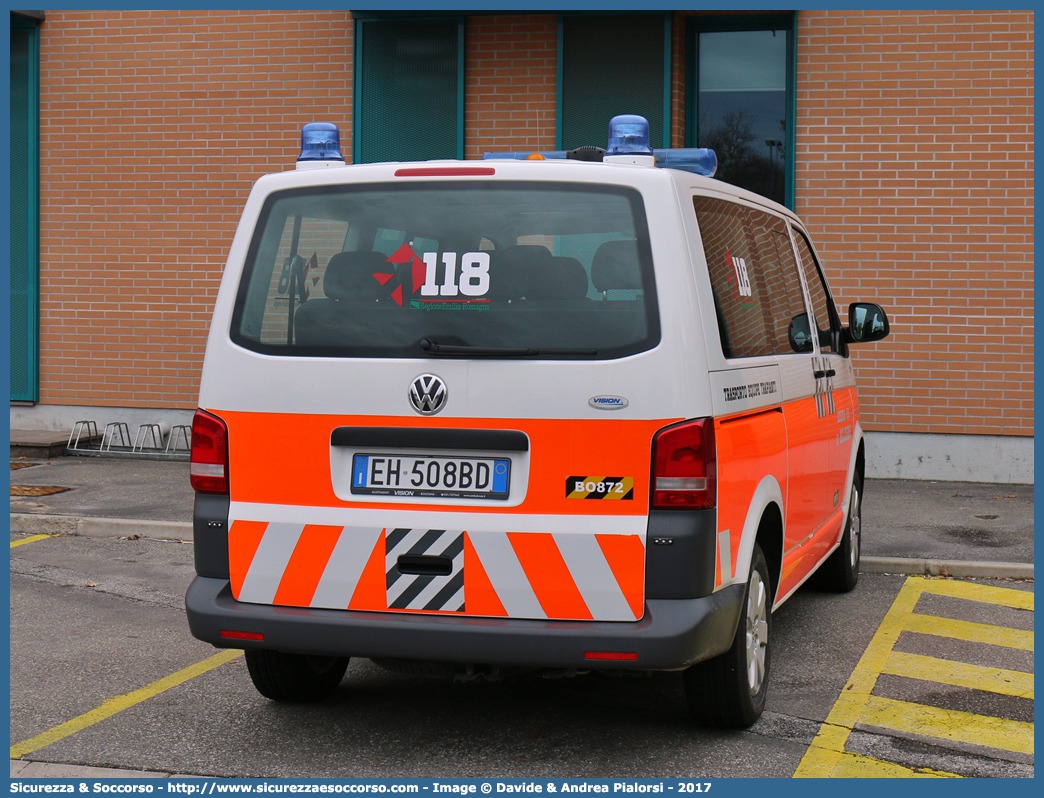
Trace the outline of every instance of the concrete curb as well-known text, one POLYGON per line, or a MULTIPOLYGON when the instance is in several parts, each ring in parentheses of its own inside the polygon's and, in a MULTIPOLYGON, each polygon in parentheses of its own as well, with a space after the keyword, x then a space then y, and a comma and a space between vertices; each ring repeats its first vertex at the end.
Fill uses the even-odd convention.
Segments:
POLYGON ((36 514, 10 513, 10 532, 29 534, 74 535, 90 537, 125 537, 136 535, 143 537, 172 540, 191 540, 193 533, 192 522, 177 522, 36 514))
MULTIPOLYGON (((93 537, 125 537, 136 534, 142 537, 172 540, 192 540, 192 523, 34 514, 10 513, 11 532, 27 534, 60 534, 93 537)), ((871 573, 989 578, 1034 579, 1034 563, 936 560, 932 559, 862 556, 860 563, 860 572, 871 573)))
POLYGON ((10 778, 78 778, 82 779, 93 778, 157 778, 161 779, 174 778, 196 779, 205 777, 195 776, 184 776, 163 772, 132 770, 40 762, 28 760, 10 760, 10 778))
POLYGON ((985 561, 949 561, 914 558, 882 557, 871 557, 865 556, 860 559, 860 572, 908 575, 921 575, 984 578, 1004 578, 1033 580, 1034 576, 1034 563, 995 562, 985 561))

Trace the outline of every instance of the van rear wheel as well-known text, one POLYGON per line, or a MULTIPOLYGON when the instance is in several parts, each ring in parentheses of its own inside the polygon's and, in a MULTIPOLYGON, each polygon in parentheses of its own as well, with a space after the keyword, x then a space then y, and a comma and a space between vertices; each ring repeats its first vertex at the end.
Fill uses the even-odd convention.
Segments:
POLYGON ((770 670, 770 642, 772 593, 767 563, 759 546, 755 544, 744 600, 743 611, 731 648, 723 654, 690 667, 683 675, 688 707, 695 720, 706 725, 734 728, 747 728, 757 721, 764 709, 770 670))
POLYGON ((256 689, 265 697, 278 702, 295 703, 310 703, 324 699, 333 693, 343 678, 350 658, 342 657, 318 656, 286 653, 272 650, 246 650, 245 657, 249 674, 256 689))

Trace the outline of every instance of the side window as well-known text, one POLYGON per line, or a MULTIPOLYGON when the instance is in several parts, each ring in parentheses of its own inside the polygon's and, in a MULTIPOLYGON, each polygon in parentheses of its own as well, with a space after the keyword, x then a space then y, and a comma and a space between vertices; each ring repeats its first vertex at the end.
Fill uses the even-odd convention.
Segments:
POLYGON ((795 228, 795 238, 810 297, 821 350, 825 352, 835 352, 834 341, 835 337, 832 333, 832 327, 839 327, 831 321, 836 318, 836 312, 832 312, 832 302, 826 288, 810 246, 804 234, 795 228))
POLYGON ((723 352, 726 357, 739 358, 793 353, 789 333, 792 322, 806 313, 797 269, 784 220, 771 214, 711 198, 695 197, 693 201, 711 281, 723 352))
POLYGON ((805 351, 803 345, 799 350, 791 340, 792 328, 797 334, 797 343, 801 343, 802 331, 807 331, 807 312, 799 275, 785 221, 778 217, 763 211, 745 209, 758 255, 758 272, 764 297, 762 304, 770 336, 773 354, 792 354, 796 351, 805 351))

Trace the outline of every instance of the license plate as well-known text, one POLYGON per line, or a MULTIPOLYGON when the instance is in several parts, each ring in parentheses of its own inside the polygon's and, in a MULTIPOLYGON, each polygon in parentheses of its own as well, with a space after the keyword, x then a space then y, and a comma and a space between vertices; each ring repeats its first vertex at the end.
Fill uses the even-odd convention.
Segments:
POLYGON ((495 458, 452 458, 403 455, 354 454, 351 490, 352 494, 383 495, 393 497, 418 497, 504 500, 508 498, 510 478, 510 460, 495 458))

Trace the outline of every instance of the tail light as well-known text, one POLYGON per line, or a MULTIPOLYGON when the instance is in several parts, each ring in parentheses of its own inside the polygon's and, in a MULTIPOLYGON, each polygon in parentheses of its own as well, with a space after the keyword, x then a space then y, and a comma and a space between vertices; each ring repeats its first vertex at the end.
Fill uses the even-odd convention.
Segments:
POLYGON ((192 488, 197 492, 227 494, 229 489, 227 427, 220 418, 201 410, 194 415, 192 427, 190 465, 190 479, 192 488))
POLYGON ((653 477, 652 508, 657 509, 703 509, 716 507, 716 456, 713 420, 706 418, 682 423, 659 430, 653 442, 653 477))

